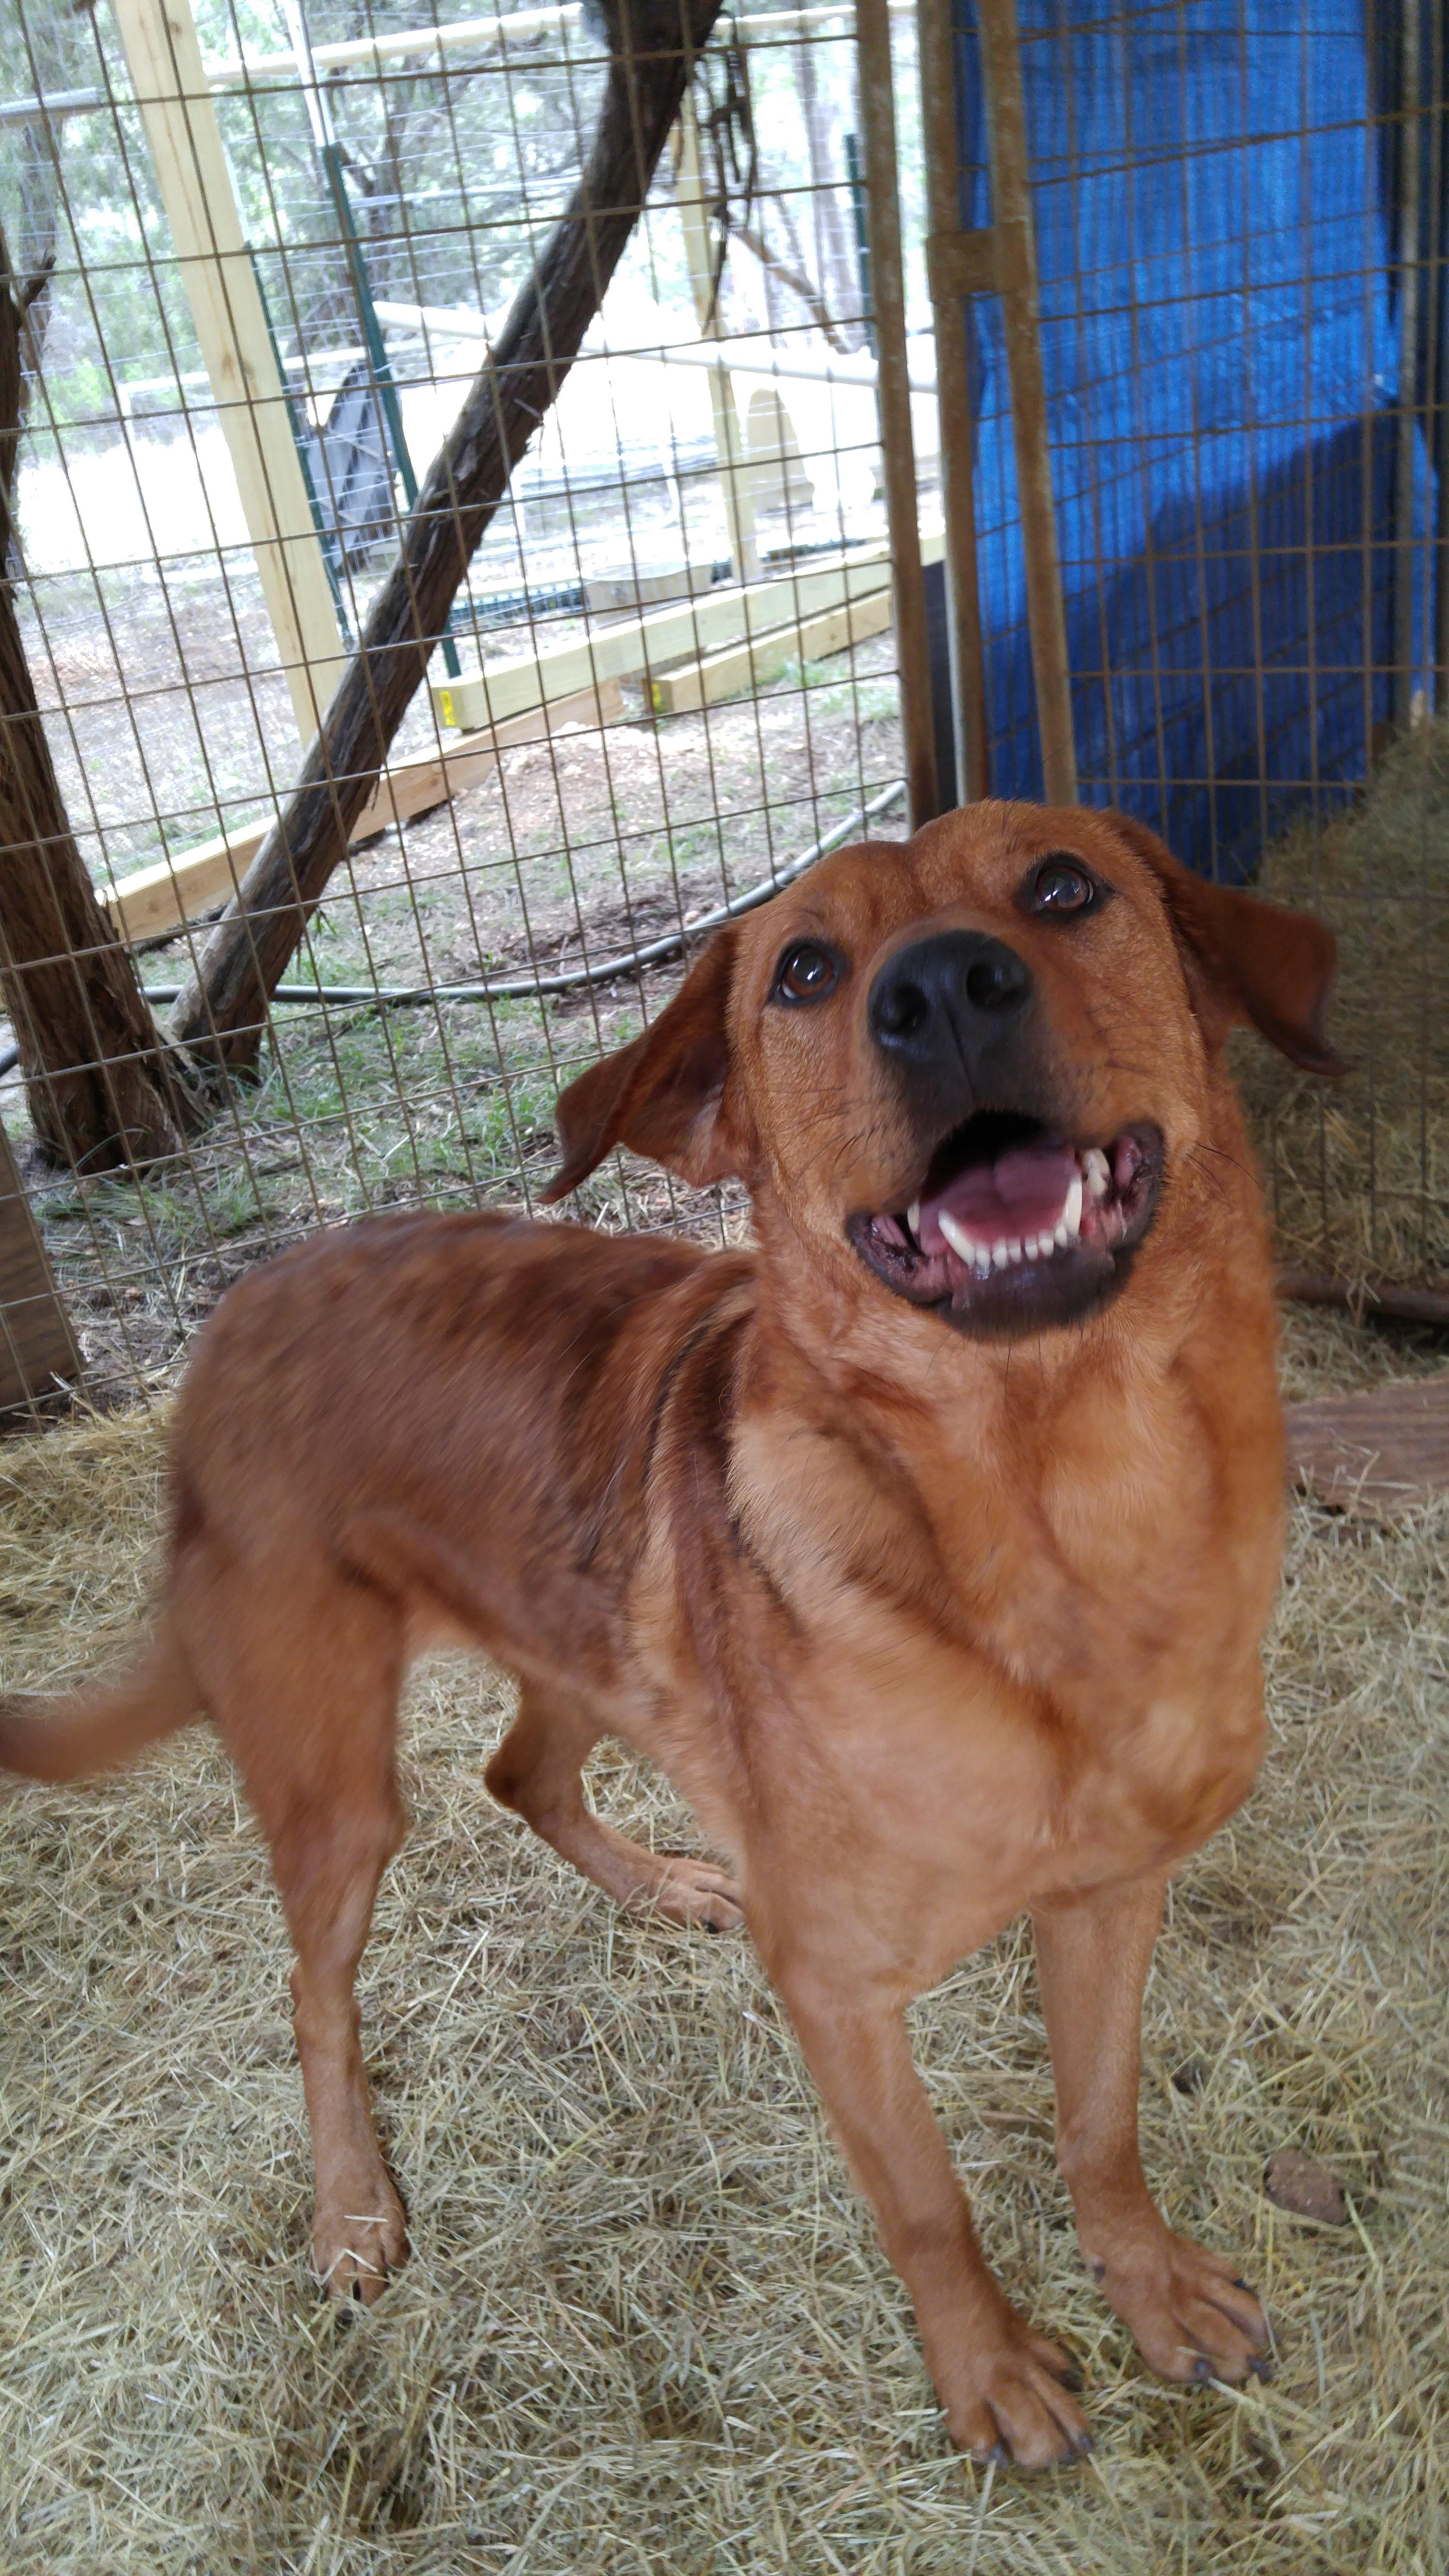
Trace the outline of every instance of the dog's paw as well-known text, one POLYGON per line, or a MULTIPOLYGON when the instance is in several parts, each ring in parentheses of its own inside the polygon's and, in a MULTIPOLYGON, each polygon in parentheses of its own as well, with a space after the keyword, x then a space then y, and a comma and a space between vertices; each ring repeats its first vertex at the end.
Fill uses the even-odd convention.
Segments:
POLYGON ((670 1855, 665 1862, 663 1880, 645 1897, 643 1909, 684 1925, 699 1926, 713 1933, 741 1928, 745 1920, 734 1885, 725 1873, 710 1864, 682 1855, 670 1855))
POLYGON ((1087 2256, 1090 2271, 1115 2311, 1128 2327, 1148 2364, 1163 2377, 1178 2381, 1217 2379, 1231 2383, 1268 2375, 1269 2330, 1262 2306, 1229 2260, 1176 2235, 1160 2221, 1109 2246, 1098 2243, 1087 2256))
POLYGON ((990 2351, 975 2351, 957 2374, 945 2404, 947 2424, 953 2443, 980 2464, 994 2461, 1031 2469, 1070 2464, 1093 2448, 1086 2418, 1068 2391, 1081 2383, 1079 2375, 1060 2348, 1012 2315, 1003 2339, 990 2351))
POLYGON ((396 2190, 383 2171, 350 2189, 344 2184, 329 2191, 326 2202, 319 2200, 314 2218, 312 2244, 315 2267, 330 2297, 339 2303, 359 2302, 370 2305, 385 2287, 390 2273, 404 2264, 409 2251, 404 2211, 396 2190))

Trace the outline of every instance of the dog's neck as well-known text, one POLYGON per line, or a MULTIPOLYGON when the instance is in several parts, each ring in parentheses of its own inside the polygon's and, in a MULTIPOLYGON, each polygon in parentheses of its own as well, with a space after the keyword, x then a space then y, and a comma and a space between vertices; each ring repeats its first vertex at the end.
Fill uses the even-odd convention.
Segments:
POLYGON ((909 1444, 909 1423, 916 1413, 929 1417, 935 1438, 948 1422, 957 1436, 981 1432, 1008 1408, 1018 1422, 1037 1416, 1044 1422, 1079 1400, 1085 1384, 1109 1378, 1123 1392, 1130 1385, 1146 1389, 1169 1374, 1192 1342, 1214 1282, 1171 1279, 1168 1296, 1139 1297, 1133 1280, 1123 1294, 1080 1323, 1014 1339, 965 1334, 946 1318, 893 1297, 861 1266, 858 1280, 849 1274, 850 1250, 827 1271, 779 1207, 763 1196, 755 1210, 760 1303, 771 1344, 784 1346, 833 1399, 863 1410, 909 1444))
POLYGON ((1196 1570, 1229 1557, 1250 1592, 1273 1565, 1273 1496, 1281 1490, 1281 1428, 1274 1387, 1275 1317, 1272 1272, 1250 1172, 1238 1227, 1222 1223, 1220 1202, 1177 1207, 1118 1299, 1081 1324, 1018 1342, 972 1340, 844 1268, 822 1279, 820 1262, 777 1206, 759 1203, 756 1320, 739 1387, 734 1495, 783 1591, 791 1597, 796 1564, 876 1562, 891 1583, 909 1577, 958 1605, 977 1644, 1018 1675, 1070 1693, 1086 1673, 1097 1690, 1120 1654, 1125 1623, 1170 1635, 1196 1570), (1001 1573, 1026 1559, 1038 1567, 1028 1602, 1001 1573))

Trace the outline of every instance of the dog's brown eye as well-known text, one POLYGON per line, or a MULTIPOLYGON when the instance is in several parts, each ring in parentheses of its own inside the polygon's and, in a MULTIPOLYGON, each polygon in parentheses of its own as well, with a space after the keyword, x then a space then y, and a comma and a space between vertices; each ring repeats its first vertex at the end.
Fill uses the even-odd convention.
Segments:
POLYGON ((1097 889, 1093 880, 1080 868, 1066 861, 1053 859, 1038 869, 1028 891, 1032 909, 1057 915, 1079 913, 1091 908, 1096 899, 1097 889))
POLYGON ((811 1003, 826 997, 835 987, 839 979, 839 962, 829 950, 815 943, 802 942, 783 953, 777 969, 774 987, 775 997, 790 1004, 811 1003))

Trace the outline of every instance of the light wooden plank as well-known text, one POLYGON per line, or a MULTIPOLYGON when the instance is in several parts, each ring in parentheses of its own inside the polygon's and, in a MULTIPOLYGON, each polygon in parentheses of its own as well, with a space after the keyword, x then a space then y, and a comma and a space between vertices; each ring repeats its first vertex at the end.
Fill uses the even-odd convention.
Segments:
POLYGON ((234 195, 189 0, 115 0, 115 13, 177 255, 178 267, 237 479, 239 493, 301 739, 309 742, 339 675, 343 654, 326 568, 267 323, 234 195))
MULTIPOLYGON (((622 688, 616 681, 534 710, 506 724, 461 737, 441 751, 392 764, 353 829, 354 844, 392 823, 408 820, 485 780, 497 765, 501 751, 515 744, 542 739, 569 724, 598 728, 618 720, 623 712, 622 688)), ((275 818, 266 818, 128 874, 100 897, 111 921, 130 943, 163 936, 232 898, 275 818)))
POLYGON ((884 588, 804 622, 797 621, 660 675, 651 685, 651 703, 656 713, 677 714, 693 711, 779 677, 793 661, 827 658, 889 628, 893 619, 893 592, 884 588))
MULTIPOLYGON (((578 643, 497 665, 485 675, 450 682, 432 691, 442 723, 460 729, 506 720, 534 706, 576 693, 593 681, 637 678, 686 657, 701 654, 880 588, 889 573, 889 546, 880 542, 824 564, 809 563, 754 584, 723 587, 698 599, 611 626, 578 643)), ((941 538, 923 539, 924 560, 939 559, 941 538)))
POLYGON ((131 873, 99 895, 110 922, 125 939, 135 942, 161 936, 232 896, 264 839, 268 825, 265 821, 207 841, 131 873))

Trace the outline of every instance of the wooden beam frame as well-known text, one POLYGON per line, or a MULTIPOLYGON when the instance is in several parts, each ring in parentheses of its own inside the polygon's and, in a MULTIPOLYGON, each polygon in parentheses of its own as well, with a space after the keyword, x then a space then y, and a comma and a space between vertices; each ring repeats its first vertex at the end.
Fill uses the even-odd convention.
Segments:
POLYGON ((240 219, 189 0, 115 0, 115 13, 173 239, 179 271, 237 478, 239 494, 301 740, 305 745, 316 730, 345 658, 320 541, 261 296, 240 219))
MULTIPOLYGON (((623 717, 622 681, 647 678, 655 711, 668 714, 699 707, 779 673, 793 658, 822 658, 892 624, 889 548, 876 545, 840 562, 709 595, 608 627, 595 639, 500 666, 482 679, 437 688, 434 695, 483 718, 477 729, 458 732, 441 750, 391 764, 353 829, 353 842, 413 817, 486 779, 508 746, 545 739, 565 723, 601 728, 623 717)), ((166 936, 233 896, 276 817, 268 816, 125 875, 99 897, 119 934, 132 943, 166 936)), ((944 541, 939 533, 921 539, 922 561, 939 561, 944 541)))
MULTIPOLYGON (((497 766, 503 750, 514 744, 542 739, 565 724, 599 727, 617 720, 624 711, 619 682, 606 683, 536 708, 506 724, 458 737, 441 751, 394 763, 383 775, 350 836, 354 844, 391 825, 411 819, 485 780, 497 766)), ((127 875, 99 897, 117 931, 131 943, 163 937, 232 898, 277 817, 272 814, 127 875)))
POLYGON ((792 662, 828 658, 890 628, 895 613, 892 589, 885 586, 804 620, 797 620, 695 660, 652 680, 649 699, 655 713, 676 715, 697 710, 780 676, 792 662))
POLYGON ((434 686, 433 697, 442 724, 460 729, 507 720, 535 706, 609 679, 645 676, 692 653, 706 652, 885 585, 890 579, 890 549, 882 542, 825 563, 810 562, 752 584, 723 586, 690 600, 611 625, 576 643, 497 665, 482 676, 434 686))

